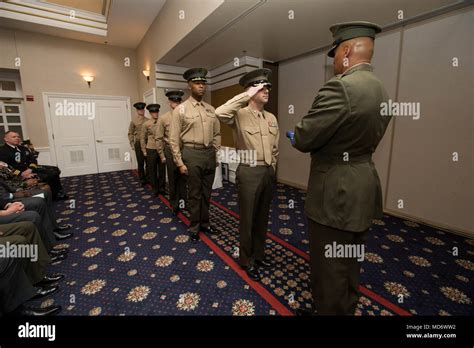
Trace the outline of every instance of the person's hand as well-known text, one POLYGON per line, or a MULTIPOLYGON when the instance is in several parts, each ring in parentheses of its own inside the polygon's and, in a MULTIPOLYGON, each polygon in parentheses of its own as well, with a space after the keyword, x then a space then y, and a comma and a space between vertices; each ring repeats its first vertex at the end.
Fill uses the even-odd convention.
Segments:
POLYGON ((13 201, 12 206, 14 206, 20 211, 24 211, 25 207, 23 203, 21 202, 14 202, 13 201))
POLYGON ((147 155, 147 153, 145 152, 143 152, 143 156, 146 157, 147 155))
POLYGON ((37 179, 29 178, 31 179, 27 179, 26 182, 27 186, 30 187, 34 186, 38 184, 38 180, 37 179))
POLYGON ((261 90, 265 85, 266 84, 261 83, 255 86, 250 87, 247 91, 248 96, 251 98, 261 90))
POLYGON ((220 166, 222 164, 218 161, 216 161, 216 168, 220 166))
POLYGON ((24 178, 30 178, 32 175, 33 174, 31 169, 28 169, 24 171, 21 174, 21 176, 24 178))
POLYGON ((295 137, 294 131, 287 131, 286 135, 287 137, 288 138, 289 138, 292 145, 296 144, 295 143, 294 135, 295 137))
POLYGON ((22 203, 18 202, 13 202, 11 205, 10 204, 6 210, 6 212, 10 214, 15 213, 19 213, 23 211, 24 211, 24 206, 22 203))
POLYGON ((166 158, 162 159, 161 158, 161 163, 165 164, 166 162, 166 158))
POLYGON ((179 167, 179 171, 181 175, 188 175, 188 170, 186 166, 187 165, 183 165, 179 167))

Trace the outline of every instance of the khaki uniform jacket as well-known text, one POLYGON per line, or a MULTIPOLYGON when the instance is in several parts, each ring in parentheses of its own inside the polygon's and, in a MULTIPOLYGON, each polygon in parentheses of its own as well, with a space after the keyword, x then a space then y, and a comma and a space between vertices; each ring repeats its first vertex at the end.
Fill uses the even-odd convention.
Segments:
MULTIPOLYGON (((259 116, 260 113, 251 109, 247 104, 250 99, 246 91, 231 99, 221 106, 216 109, 216 115, 221 122, 232 127, 237 150, 255 150, 257 155, 256 161, 265 161, 268 165, 272 165, 275 170, 278 156, 279 129, 276 117, 272 113, 265 111, 259 116)), ((240 158, 242 163, 246 162, 244 158, 240 158)))
POLYGON ((169 138, 171 119, 172 115, 172 111, 168 111, 168 112, 158 118, 158 123, 156 129, 155 138, 156 148, 162 161, 165 160, 165 156, 164 149, 167 144, 169 147, 169 138))
POLYGON ((343 230, 355 232, 366 231, 375 217, 382 217, 383 208, 381 184, 371 156, 382 138, 392 117, 381 116, 381 102, 387 102, 388 97, 381 81, 376 77, 370 64, 359 64, 327 81, 318 93, 309 112, 295 127, 295 147, 302 152, 311 152, 311 166, 305 208, 306 215, 311 219, 321 224, 343 230))
POLYGON ((175 164, 179 167, 183 165, 181 150, 182 146, 202 146, 206 147, 211 146, 216 150, 216 160, 221 146, 220 123, 215 114, 215 110, 211 105, 204 102, 198 102, 192 97, 190 97, 174 109, 171 119, 170 132, 169 141, 175 164))
POLYGON ((156 120, 152 118, 153 119, 149 119, 144 122, 141 128, 140 135, 140 141, 141 149, 144 154, 146 154, 146 149, 152 149, 156 150, 155 136, 155 132, 157 127, 158 120, 159 118, 156 120))
POLYGON ((133 148, 135 143, 140 141, 140 136, 141 128, 143 124, 147 119, 147 118, 135 115, 136 116, 133 116, 129 126, 128 136, 131 147, 133 148))

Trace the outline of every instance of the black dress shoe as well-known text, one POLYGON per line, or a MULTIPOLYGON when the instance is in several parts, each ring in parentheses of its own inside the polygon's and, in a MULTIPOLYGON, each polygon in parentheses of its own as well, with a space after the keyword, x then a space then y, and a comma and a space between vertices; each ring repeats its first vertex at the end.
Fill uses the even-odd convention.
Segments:
POLYGON ((65 200, 69 199, 69 196, 67 194, 63 193, 59 193, 56 195, 56 199, 59 200, 65 200))
POLYGON ((57 241, 68 239, 72 237, 73 235, 73 233, 64 233, 54 232, 54 234, 56 238, 56 240, 59 240, 57 241))
POLYGON ((200 239, 199 233, 191 233, 190 237, 191 241, 195 243, 199 241, 200 239))
POLYGON ((295 310, 295 315, 298 316, 314 316, 316 312, 305 309, 304 309, 299 308, 295 310))
POLYGON ((219 233, 218 231, 214 229, 211 226, 207 228, 201 228, 201 231, 207 234, 210 234, 215 235, 219 233))
POLYGON ((180 208, 174 208, 173 211, 173 216, 177 216, 180 212, 180 208))
POLYGON ((28 307, 24 306, 20 309, 19 313, 20 315, 29 316, 49 316, 54 315, 58 313, 63 309, 60 305, 52 305, 47 307, 43 308, 28 307))
POLYGON ((264 260, 260 261, 261 260, 255 260, 255 265, 260 268, 268 268, 272 267, 272 264, 264 260))
POLYGON ((63 249, 57 250, 54 249, 50 250, 48 254, 49 254, 50 257, 53 257, 61 255, 67 255, 68 251, 68 249, 63 249))
POLYGON ((65 275, 61 274, 57 273, 58 274, 46 274, 41 281, 34 285, 38 286, 42 286, 57 282, 63 279, 65 275))
POLYGON ((259 272, 257 267, 253 266, 249 266, 244 268, 246 272, 246 273, 251 280, 257 281, 261 279, 261 275, 259 272))
POLYGON ((71 227, 72 229, 72 225, 68 224, 60 224, 62 225, 58 225, 58 227, 53 230, 56 232, 62 232, 70 229, 71 227))
POLYGON ((51 263, 53 263, 65 260, 67 258, 67 254, 65 253, 61 254, 55 256, 51 256, 51 263))
POLYGON ((37 293, 31 300, 35 300, 40 299, 47 296, 50 296, 56 293, 59 289, 59 287, 58 286, 54 286, 52 287, 42 287, 38 288, 37 293))

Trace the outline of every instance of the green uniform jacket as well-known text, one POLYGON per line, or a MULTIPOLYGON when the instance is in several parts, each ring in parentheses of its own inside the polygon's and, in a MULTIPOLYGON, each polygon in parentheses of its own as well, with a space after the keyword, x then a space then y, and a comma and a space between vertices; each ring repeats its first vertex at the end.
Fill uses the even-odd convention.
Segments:
POLYGON ((307 217, 323 225, 352 232, 362 232, 369 228, 374 218, 382 217, 383 209, 381 184, 371 156, 384 134, 392 117, 380 115, 381 103, 388 101, 388 96, 380 80, 375 76, 371 65, 363 63, 352 67, 343 74, 333 77, 319 91, 308 113, 295 127, 295 147, 302 152, 311 152, 311 166, 305 208, 307 217))

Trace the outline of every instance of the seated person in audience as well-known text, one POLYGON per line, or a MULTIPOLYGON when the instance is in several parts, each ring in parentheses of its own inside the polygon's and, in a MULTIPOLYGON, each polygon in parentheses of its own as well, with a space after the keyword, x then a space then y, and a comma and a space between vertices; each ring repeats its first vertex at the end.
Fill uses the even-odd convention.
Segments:
POLYGON ((13 170, 9 167, 7 163, 0 161, 0 182, 5 188, 8 192, 13 193, 13 198, 20 198, 29 197, 40 194, 44 194, 45 199, 49 207, 53 210, 52 197, 52 193, 50 187, 45 183, 40 182, 38 179, 33 178, 27 179, 20 176, 15 175, 13 170))
POLYGON ((10 166, 15 169, 14 175, 20 175, 24 178, 32 178, 36 176, 48 184, 51 188, 53 195, 53 199, 68 199, 68 197, 63 191, 59 176, 60 170, 56 167, 51 167, 56 169, 47 168, 37 164, 37 160, 27 147, 20 145, 21 141, 21 138, 19 134, 13 131, 9 131, 5 133, 4 141, 6 143, 0 147, 0 160, 6 163, 10 166))
MULTIPOLYGON (((30 139, 24 139, 21 144, 26 147, 27 147, 36 161, 37 164, 37 159, 39 155, 39 152, 35 150, 35 149, 30 139)), ((43 166, 46 167, 52 167, 54 166, 43 166)), ((59 169, 58 167, 53 167, 55 168, 59 169)))
POLYGON ((0 245, 10 248, 13 246, 25 245, 37 245, 37 254, 25 255, 30 258, 6 258, 0 257, 0 315, 10 313, 22 315, 43 316, 56 314, 61 310, 61 306, 54 305, 42 308, 34 308, 23 304, 27 301, 39 299, 53 294, 57 292, 60 287, 52 285, 65 277, 61 274, 46 274, 45 270, 51 260, 47 253, 37 230, 34 224, 30 222, 19 222, 17 223, 0 225, 0 245))
POLYGON ((0 178, 0 197, 9 202, 20 202, 24 204, 27 211, 31 210, 39 213, 42 219, 43 225, 47 231, 53 230, 56 240, 63 240, 72 237, 72 233, 64 233, 72 227, 70 224, 59 224, 52 207, 52 203, 48 204, 48 198, 47 193, 41 192, 45 197, 44 199, 40 197, 33 197, 29 191, 15 191, 10 187, 0 178))
POLYGON ((25 212, 25 205, 21 202, 9 202, 0 197, 0 224, 7 224, 17 222, 28 221, 34 223, 41 237, 43 243, 47 250, 48 250, 53 262, 64 260, 66 257, 67 249, 53 249, 54 244, 56 243, 52 228, 45 227, 51 222, 44 224, 41 214, 46 217, 45 209, 46 205, 41 198, 36 198, 32 197, 28 204, 30 208, 35 208, 41 212, 30 210, 25 212))

